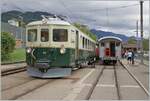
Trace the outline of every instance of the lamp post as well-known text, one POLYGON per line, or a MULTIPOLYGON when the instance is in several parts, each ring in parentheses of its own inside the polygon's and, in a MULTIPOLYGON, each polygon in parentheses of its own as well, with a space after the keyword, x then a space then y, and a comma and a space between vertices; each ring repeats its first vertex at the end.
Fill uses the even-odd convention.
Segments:
POLYGON ((143 2, 145 2, 141 0, 140 3, 140 26, 141 24, 140 28, 141 38, 141 43, 140 41, 141 45, 141 64, 143 64, 143 2))

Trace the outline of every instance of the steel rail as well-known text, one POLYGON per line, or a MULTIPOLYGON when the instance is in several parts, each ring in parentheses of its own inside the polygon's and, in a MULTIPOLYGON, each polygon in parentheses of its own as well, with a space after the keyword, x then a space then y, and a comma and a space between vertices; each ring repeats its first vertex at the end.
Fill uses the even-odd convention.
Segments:
POLYGON ((16 100, 21 97, 36 90, 37 89, 38 89, 46 85, 55 81, 57 80, 55 79, 53 79, 53 80, 45 82, 44 84, 41 84, 31 89, 30 89, 23 93, 14 97, 8 100, 16 100))
POLYGON ((137 78, 136 77, 124 64, 120 61, 119 62, 122 66, 122 68, 123 66, 130 75, 139 85, 144 91, 148 96, 150 96, 150 92, 146 89, 139 79, 137 78))
POLYGON ((115 85, 117 89, 118 100, 121 100, 121 97, 119 84, 117 73, 116 66, 115 64, 113 65, 114 71, 115 81, 115 85))
POLYGON ((1 63, 1 65, 5 65, 14 64, 25 63, 25 60, 21 61, 14 62, 6 63, 1 63))
POLYGON ((93 92, 95 88, 98 83, 98 82, 102 75, 104 70, 106 67, 105 65, 104 65, 96 79, 91 88, 85 100, 89 100, 90 99, 93 92))
POLYGON ((16 68, 4 71, 1 72, 1 76, 4 76, 17 73, 21 72, 26 71, 26 66, 22 66, 24 67, 16 68))

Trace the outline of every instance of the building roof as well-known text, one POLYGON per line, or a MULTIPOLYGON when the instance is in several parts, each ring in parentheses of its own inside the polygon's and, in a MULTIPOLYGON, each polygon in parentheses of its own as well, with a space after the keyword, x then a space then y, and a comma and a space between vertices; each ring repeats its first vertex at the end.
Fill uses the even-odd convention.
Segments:
POLYGON ((137 48, 137 45, 135 44, 124 43, 123 46, 123 48, 137 48))

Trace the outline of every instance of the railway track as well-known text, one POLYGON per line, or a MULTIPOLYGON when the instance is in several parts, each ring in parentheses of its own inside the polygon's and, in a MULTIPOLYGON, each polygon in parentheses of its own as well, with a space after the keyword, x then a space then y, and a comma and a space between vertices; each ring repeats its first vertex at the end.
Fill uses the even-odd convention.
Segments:
MULTIPOLYGON (((138 79, 127 69, 129 68, 127 68, 123 65, 121 61, 119 61, 117 65, 114 65, 112 66, 114 71, 115 86, 114 86, 116 90, 117 100, 123 100, 124 98, 124 96, 122 92, 121 94, 122 90, 122 86, 123 87, 120 83, 120 80, 118 79, 119 77, 119 73, 118 75, 119 71, 117 72, 118 69, 123 69, 124 73, 125 72, 127 71, 128 75, 130 75, 134 81, 132 82, 136 82, 137 86, 139 86, 141 89, 142 90, 145 92, 145 96, 146 94, 149 98, 150 94, 148 91, 138 79)), ((84 100, 88 100, 93 99, 91 100, 95 99, 91 97, 94 95, 94 90, 98 88, 95 88, 100 85, 101 85, 100 80, 101 80, 105 70, 107 70, 107 66, 105 65, 104 65, 101 71, 97 77, 96 80, 92 86, 88 94, 86 99, 84 100)), ((127 84, 123 84, 125 85, 129 86, 127 84)))
POLYGON ((104 65, 102 68, 101 72, 98 74, 100 75, 98 75, 96 80, 91 88, 91 89, 86 99, 86 100, 90 100, 94 91, 98 85, 102 85, 100 84, 98 84, 100 80, 101 80, 105 70, 106 70, 111 67, 111 69, 112 67, 114 71, 112 72, 114 72, 115 80, 115 86, 117 95, 116 93, 117 97, 117 99, 120 100, 121 98, 120 97, 120 93, 118 81, 117 77, 116 66, 115 65, 111 66, 104 65), (108 67, 108 68, 107 69, 107 67, 108 67))
MULTIPOLYGON (((77 81, 78 80, 80 79, 73 76, 75 76, 78 71, 79 73, 78 69, 77 71, 74 71, 72 75, 72 76, 64 78, 59 78, 45 79, 35 78, 23 76, 22 76, 18 78, 19 81, 22 77, 25 79, 23 79, 24 81, 21 80, 23 82, 19 82, 17 83, 16 81, 16 84, 8 87, 2 90, 2 99, 9 100, 15 100, 20 99, 29 94, 33 94, 31 93, 34 92, 39 89, 44 89, 44 86, 51 85, 49 84, 56 82, 54 81, 59 82, 59 80, 65 81, 64 80, 68 81, 69 80, 74 80, 70 83, 73 83, 77 81)), ((43 94, 44 96, 44 92, 43 90, 43 94)), ((8 77, 11 76, 10 74, 8 77)), ((51 90, 50 92, 52 93, 51 90)), ((18 75, 20 75, 19 73, 18 75)))
POLYGON ((114 71, 115 81, 115 85, 117 89, 118 100, 121 100, 121 97, 119 84, 118 77, 116 69, 116 67, 117 66, 113 65, 114 71))
POLYGON ((98 82, 102 75, 104 70, 106 67, 104 65, 101 71, 97 77, 93 85, 92 85, 91 89, 88 94, 85 100, 89 100, 90 99, 93 92, 95 88, 98 83, 98 82))
POLYGON ((14 64, 25 63, 25 61, 16 61, 18 62, 14 62, 10 63, 12 62, 8 63, 1 63, 1 65, 7 65, 14 64))
POLYGON ((137 80, 139 79, 131 72, 130 71, 124 64, 123 66, 123 64, 120 60, 119 62, 121 65, 129 74, 137 83, 143 90, 146 94, 146 95, 150 96, 150 93, 144 86, 140 81, 141 80, 137 80))
POLYGON ((20 67, 7 70, 1 72, 1 76, 4 76, 13 74, 26 71, 26 66, 22 66, 24 67, 20 67))
MULTIPOLYGON (((46 85, 55 81, 57 80, 54 79, 52 80, 48 80, 42 83, 41 83, 34 87, 26 91, 19 94, 19 95, 12 97, 14 98, 8 99, 11 100, 16 100, 21 97, 31 92, 35 91, 35 90, 40 88, 46 85)), ((35 79, 34 81, 36 81, 35 79)), ((32 79, 32 81, 33 81, 33 80, 32 79)))

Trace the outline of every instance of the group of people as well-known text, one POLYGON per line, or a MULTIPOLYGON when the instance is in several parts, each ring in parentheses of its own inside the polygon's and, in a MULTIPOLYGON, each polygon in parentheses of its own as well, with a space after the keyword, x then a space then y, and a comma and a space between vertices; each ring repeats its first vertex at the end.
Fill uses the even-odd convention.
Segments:
POLYGON ((129 50, 124 53, 124 57, 127 58, 129 64, 134 64, 134 59, 135 55, 133 50, 129 49, 131 50, 129 50))

